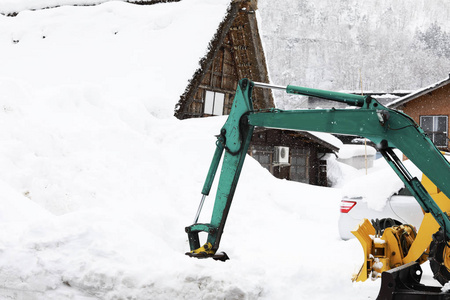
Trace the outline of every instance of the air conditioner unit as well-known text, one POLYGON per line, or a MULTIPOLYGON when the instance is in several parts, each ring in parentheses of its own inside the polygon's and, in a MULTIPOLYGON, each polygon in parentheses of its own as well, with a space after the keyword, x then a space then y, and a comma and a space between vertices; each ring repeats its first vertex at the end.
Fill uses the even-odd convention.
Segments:
POLYGON ((289 147, 280 146, 276 146, 275 149, 275 153, 274 164, 281 165, 285 165, 289 164, 289 147))

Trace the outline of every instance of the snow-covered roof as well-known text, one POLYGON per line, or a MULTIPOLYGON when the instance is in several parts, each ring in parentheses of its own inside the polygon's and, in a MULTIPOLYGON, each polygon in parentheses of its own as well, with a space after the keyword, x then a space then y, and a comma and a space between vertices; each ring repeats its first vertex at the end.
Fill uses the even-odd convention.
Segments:
POLYGON ((329 133, 321 132, 307 131, 309 134, 314 135, 314 136, 328 144, 333 146, 339 149, 343 146, 343 143, 337 138, 333 135, 329 133))
POLYGON ((376 154, 376 150, 374 147, 366 145, 352 144, 347 144, 341 146, 338 153, 338 157, 342 159, 345 159, 358 156, 363 156, 367 155, 369 156, 373 156, 376 154))
POLYGON ((395 108, 408 102, 421 96, 425 94, 433 91, 450 83, 450 74, 449 77, 445 79, 428 86, 413 92, 394 101, 386 105, 386 106, 391 108, 395 108))

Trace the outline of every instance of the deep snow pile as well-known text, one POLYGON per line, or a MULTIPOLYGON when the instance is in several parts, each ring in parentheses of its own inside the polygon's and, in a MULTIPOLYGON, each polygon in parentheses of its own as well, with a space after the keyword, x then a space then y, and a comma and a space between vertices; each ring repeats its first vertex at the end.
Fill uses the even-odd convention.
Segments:
MULTIPOLYGON (((0 14, 9 15, 14 15, 22 11, 27 10, 32 10, 52 8, 58 7, 66 5, 88 6, 92 5, 96 5, 110 1, 108 0, 39 0, 27 1, 5 0, 0 0, 0 14)), ((151 2, 151 0, 115 0, 118 1, 124 1, 132 3, 142 3, 151 2)))
MULTIPOLYGON (((221 250, 227 251, 232 260, 226 263, 190 259, 183 254, 189 249, 184 227, 191 224, 200 198, 200 193, 214 149, 215 136, 225 121, 224 117, 181 121, 172 117, 173 108, 197 65, 195 58, 202 56, 215 29, 203 26, 205 11, 210 18, 209 22, 216 25, 221 21, 227 1, 190 0, 171 4, 139 7, 121 2, 111 2, 92 7, 63 7, 40 11, 26 11, 13 18, 0 16, 0 46, 4 60, 0 69, 0 280, 0 299, 330 299, 347 299, 376 298, 380 282, 351 283, 350 278, 362 262, 362 252, 357 241, 338 240, 337 225, 340 190, 310 186, 276 179, 250 158, 246 162, 221 244, 221 250), (203 27, 194 37, 188 34, 194 25, 203 27), (192 43, 205 45, 201 47, 178 47, 192 43), (177 32, 178 40, 172 38, 177 32)), ((200 221, 209 222, 213 194, 208 200, 200 221)))

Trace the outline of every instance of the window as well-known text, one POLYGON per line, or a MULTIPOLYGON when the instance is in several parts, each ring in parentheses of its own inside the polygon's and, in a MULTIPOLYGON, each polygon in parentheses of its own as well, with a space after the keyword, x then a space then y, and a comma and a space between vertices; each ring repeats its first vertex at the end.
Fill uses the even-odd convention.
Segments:
POLYGON ((448 116, 420 116, 420 125, 425 132, 435 145, 439 147, 446 147, 447 145, 448 116))
POLYGON ((291 152, 290 178, 290 180, 295 181, 306 183, 310 183, 309 172, 309 154, 310 156, 309 148, 304 148, 300 149, 292 149, 291 152))
POLYGON ((216 92, 208 91, 206 91, 205 94, 204 108, 204 112, 205 114, 214 115, 223 115, 223 111, 225 94, 216 92))
POLYGON ((272 163, 271 159, 272 155, 272 151, 268 150, 268 147, 257 147, 257 149, 252 150, 252 157, 258 161, 262 166, 271 172, 271 163, 272 163))

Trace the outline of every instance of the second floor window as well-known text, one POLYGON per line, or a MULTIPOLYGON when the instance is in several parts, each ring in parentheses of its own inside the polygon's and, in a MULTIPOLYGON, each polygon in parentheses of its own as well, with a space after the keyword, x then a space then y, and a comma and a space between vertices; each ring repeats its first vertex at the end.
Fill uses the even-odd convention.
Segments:
POLYGON ((223 115, 223 113, 225 94, 223 93, 214 92, 210 91, 206 91, 205 93, 204 110, 204 114, 213 115, 223 115))
POLYGON ((420 125, 425 132, 435 145, 439 147, 447 147, 448 125, 448 116, 420 116, 420 125))

